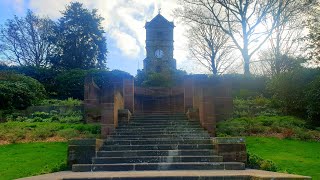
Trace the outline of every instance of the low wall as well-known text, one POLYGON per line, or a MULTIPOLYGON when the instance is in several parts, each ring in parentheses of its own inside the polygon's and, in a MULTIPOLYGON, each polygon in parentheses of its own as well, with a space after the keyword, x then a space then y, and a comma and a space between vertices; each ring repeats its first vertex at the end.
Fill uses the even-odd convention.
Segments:
POLYGON ((241 137, 215 137, 217 138, 213 138, 212 140, 214 147, 214 148, 218 154, 219 155, 223 157, 223 161, 226 162, 241 162, 246 163, 247 161, 247 154, 246 149, 245 138, 241 137))
POLYGON ((68 143, 68 150, 67 163, 68 169, 71 169, 73 164, 91 164, 92 162, 92 158, 96 156, 96 151, 98 151, 103 144, 103 140, 99 139, 82 139, 80 140, 70 140, 68 143))

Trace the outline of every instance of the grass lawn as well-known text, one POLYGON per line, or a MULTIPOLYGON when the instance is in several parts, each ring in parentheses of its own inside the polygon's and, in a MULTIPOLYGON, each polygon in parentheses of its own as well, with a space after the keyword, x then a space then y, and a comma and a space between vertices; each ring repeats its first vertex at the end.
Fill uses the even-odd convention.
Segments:
MULTIPOLYGON (((36 143, 14 144, 0 146, 0 175, 1 179, 12 179, 62 170, 65 167, 67 150, 67 143, 59 142, 53 142, 49 143, 36 143)), ((320 142, 307 142, 295 140, 282 140, 275 138, 253 137, 247 137, 247 147, 249 151, 265 159, 271 160, 279 167, 280 171, 285 172, 311 176, 315 179, 320 179, 320 142)))
POLYGON ((33 143, 2 145, 0 147, 0 179, 12 179, 24 177, 34 175, 52 172, 62 170, 66 165, 67 143, 59 142, 51 142, 49 143, 33 143))
POLYGON ((320 179, 320 142, 308 142, 296 140, 280 139, 275 138, 255 137, 247 137, 247 149, 251 152, 265 159, 271 160, 277 165, 281 172, 288 172, 288 173, 312 176, 313 179, 320 179))

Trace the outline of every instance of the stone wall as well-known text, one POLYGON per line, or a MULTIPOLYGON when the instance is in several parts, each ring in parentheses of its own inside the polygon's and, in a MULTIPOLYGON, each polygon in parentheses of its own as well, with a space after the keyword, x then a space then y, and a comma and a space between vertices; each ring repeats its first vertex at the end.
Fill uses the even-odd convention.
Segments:
POLYGON ((135 111, 138 113, 162 112, 179 113, 183 113, 184 111, 184 98, 183 93, 184 95, 184 89, 181 87, 167 88, 153 87, 147 88, 139 87, 135 87, 135 97, 134 95, 135 111))
POLYGON ((217 137, 212 139, 212 142, 217 153, 219 155, 223 157, 223 161, 226 162, 241 162, 246 163, 247 161, 247 154, 246 149, 245 138, 241 137, 217 137))
POLYGON ((135 91, 134 84, 134 78, 132 77, 133 78, 123 80, 123 93, 124 103, 124 107, 130 111, 132 113, 134 113, 135 108, 134 105, 134 95, 135 91))
POLYGON ((98 86, 94 83, 93 78, 90 76, 89 76, 85 78, 84 89, 84 118, 87 123, 100 123, 101 119, 101 114, 100 99, 101 91, 98 86))
MULTIPOLYGON (((118 111, 125 108, 125 103, 130 104, 130 100, 133 96, 133 92, 130 89, 130 82, 132 86, 133 79, 124 81, 119 81, 111 83, 111 85, 107 87, 103 87, 103 89, 101 89, 96 85, 91 77, 87 77, 85 83, 84 105, 85 119, 87 123, 101 123, 101 137, 104 138, 111 134, 118 125, 118 111)), ((131 99, 131 104, 133 104, 132 101, 131 99)), ((130 107, 133 108, 133 106, 130 107)))
POLYGON ((91 78, 86 78, 84 107, 85 111, 85 118, 88 123, 101 123, 102 127, 102 137, 106 137, 113 132, 118 125, 118 111, 121 109, 127 109, 133 113, 149 113, 156 112, 179 113, 187 113, 188 117, 193 120, 198 120, 202 127, 207 130, 212 137, 214 137, 216 132, 216 123, 230 117, 232 113, 233 108, 231 93, 231 84, 222 79, 216 79, 203 76, 192 75, 186 77, 183 85, 178 87, 166 88, 153 87, 149 88, 135 87, 133 77, 123 80, 124 81, 113 82, 112 85, 101 90, 97 87, 91 78))
POLYGON ((101 104, 102 110, 101 115, 102 113, 101 122, 101 134, 102 138, 106 138, 107 136, 111 134, 118 125, 118 110, 120 109, 124 109, 124 103, 123 98, 120 92, 115 92, 113 102, 106 102, 101 104))
POLYGON ((198 119, 202 127, 207 130, 212 137, 214 137, 216 132, 216 123, 220 121, 224 120, 230 117, 233 110, 233 106, 231 94, 231 84, 227 83, 222 79, 210 79, 205 76, 186 76, 184 84, 184 105, 185 111, 191 120, 198 119))

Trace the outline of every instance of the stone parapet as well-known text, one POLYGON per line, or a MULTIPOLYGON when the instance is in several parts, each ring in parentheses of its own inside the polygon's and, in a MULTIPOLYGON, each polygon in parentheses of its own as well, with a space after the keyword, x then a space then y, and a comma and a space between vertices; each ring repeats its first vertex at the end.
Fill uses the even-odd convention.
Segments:
POLYGON ((118 112, 118 117, 119 121, 124 121, 128 123, 132 115, 132 113, 127 109, 119 109, 118 112))
POLYGON ((241 162, 246 163, 247 161, 247 154, 246 149, 245 138, 241 137, 214 137, 216 138, 212 138, 212 142, 216 151, 218 154, 219 155, 223 157, 223 161, 226 162, 241 162))
POLYGON ((78 140, 70 140, 68 143, 68 152, 67 163, 68 169, 71 169, 73 164, 87 164, 92 162, 92 158, 96 156, 96 151, 98 151, 103 144, 103 140, 99 139, 80 139, 78 140))

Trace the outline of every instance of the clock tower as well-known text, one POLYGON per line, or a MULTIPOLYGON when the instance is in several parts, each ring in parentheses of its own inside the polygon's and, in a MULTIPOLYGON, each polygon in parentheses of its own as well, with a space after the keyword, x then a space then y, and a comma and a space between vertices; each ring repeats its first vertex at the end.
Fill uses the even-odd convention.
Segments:
POLYGON ((174 26, 173 22, 170 22, 166 19, 159 13, 158 15, 153 18, 150 22, 146 22, 145 26, 146 30, 146 57, 144 60, 144 71, 147 73, 157 73, 166 74, 171 72, 171 71, 176 69, 176 61, 173 57, 173 32, 174 26))

